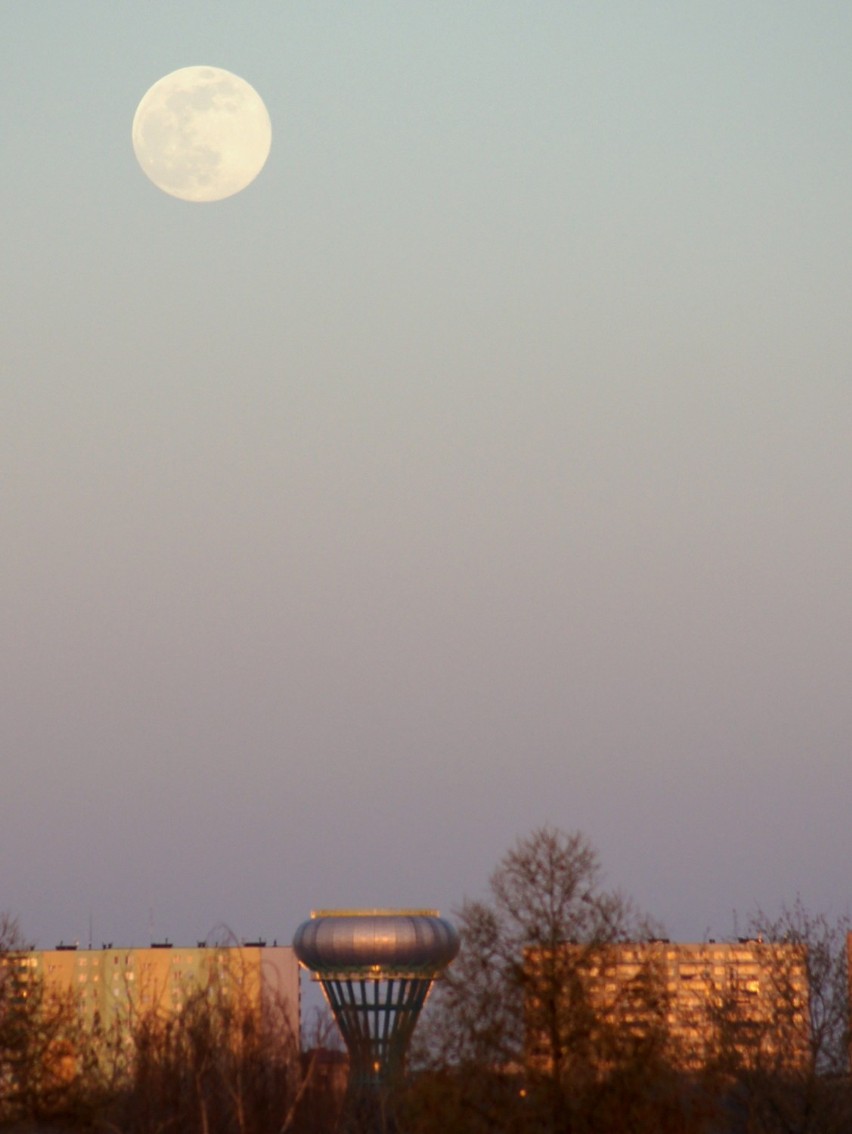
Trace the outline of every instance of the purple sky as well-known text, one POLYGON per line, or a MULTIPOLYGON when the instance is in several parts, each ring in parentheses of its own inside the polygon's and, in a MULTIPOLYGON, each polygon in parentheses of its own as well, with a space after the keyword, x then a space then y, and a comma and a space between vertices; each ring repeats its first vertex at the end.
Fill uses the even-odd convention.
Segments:
POLYGON ((852 850, 852 589, 851 7, 842 4, 721 1, 702 11, 670 3, 291 3, 115 5, 111 0, 66 0, 61 5, 11 4, 0 19, 3 142, 0 361, 0 609, 3 629, 0 902, 43 947, 74 938, 144 945, 152 937, 192 942, 223 922, 239 936, 287 939, 313 906, 453 906, 483 892, 490 871, 514 839, 544 822, 585 832, 600 851, 607 875, 682 940, 733 932, 733 914, 801 897, 812 910, 849 911, 852 850), (137 100, 165 72, 203 62, 244 76, 265 99, 273 124, 272 154, 260 178, 243 193, 215 205, 190 205, 157 192, 134 162, 129 131, 137 100))

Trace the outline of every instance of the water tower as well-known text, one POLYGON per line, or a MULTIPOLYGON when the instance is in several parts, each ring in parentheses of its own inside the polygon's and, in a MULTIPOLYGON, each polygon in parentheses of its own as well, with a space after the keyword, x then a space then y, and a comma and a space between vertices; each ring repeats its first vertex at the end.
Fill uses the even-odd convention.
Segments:
POLYGON ((459 937, 453 926, 434 911, 423 910, 371 911, 317 911, 297 929, 293 943, 297 958, 319 980, 349 1052, 350 1067, 346 1109, 351 1129, 388 1132, 396 1129, 388 1107, 388 1091, 402 1073, 409 1041, 434 979, 440 976, 459 950, 459 937))

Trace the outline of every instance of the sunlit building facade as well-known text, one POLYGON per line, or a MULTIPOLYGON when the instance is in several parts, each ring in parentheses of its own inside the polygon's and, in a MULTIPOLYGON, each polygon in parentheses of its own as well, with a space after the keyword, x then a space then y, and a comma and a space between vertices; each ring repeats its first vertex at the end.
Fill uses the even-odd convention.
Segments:
MULTIPOLYGON (((683 944, 660 940, 611 944, 592 949, 570 944, 559 948, 564 968, 544 962, 542 950, 528 952, 527 1051, 531 1066, 546 1071, 550 1060, 551 1044, 544 1025, 543 1002, 551 984, 564 976, 566 989, 572 986, 575 1006, 563 1005, 566 1022, 572 1011, 588 1013, 588 1031, 614 1029, 640 1037, 657 1030, 661 1050, 674 1067, 687 1072, 727 1060, 793 1069, 805 1066, 810 1058, 809 999, 806 950, 802 945, 748 940, 683 944)), ((606 1052, 606 1042, 593 1043, 589 1048, 606 1052)))
POLYGON ((152 1013, 162 1016, 179 1012, 192 994, 215 986, 234 995, 258 1013, 274 1008, 279 1014, 283 1005, 291 1033, 298 1041, 300 1004, 299 966, 292 947, 253 945, 182 947, 158 944, 148 948, 119 948, 85 949, 63 946, 50 950, 36 950, 16 954, 15 963, 26 971, 26 977, 41 981, 46 996, 68 997, 69 992, 77 1002, 84 1022, 108 1032, 131 1027, 140 1017, 152 1013))

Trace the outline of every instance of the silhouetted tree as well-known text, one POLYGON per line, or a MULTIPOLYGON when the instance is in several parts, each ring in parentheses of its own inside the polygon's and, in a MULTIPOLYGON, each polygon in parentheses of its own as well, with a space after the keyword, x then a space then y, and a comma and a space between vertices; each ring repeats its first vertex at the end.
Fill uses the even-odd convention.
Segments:
POLYGON ((619 978, 617 944, 647 938, 652 929, 622 894, 604 888, 597 854, 583 835, 542 827, 520 841, 506 854, 491 877, 489 901, 465 901, 458 915, 462 937, 462 952, 439 986, 416 1051, 422 1072, 410 1095, 410 1123, 413 1130, 437 1129, 437 1116, 448 1130, 572 1132, 638 1129, 631 1116, 655 1108, 657 1129, 686 1129, 663 1124, 663 1111, 679 1119, 682 1108, 668 1068, 665 989, 651 962, 637 964, 628 982, 619 978))
POLYGON ((267 995, 262 1007, 247 994, 236 972, 223 974, 213 971, 205 985, 190 990, 181 1009, 166 1013, 152 1010, 137 1017, 132 1030, 127 1082, 108 1108, 110 1124, 127 1134, 153 1134, 169 1127, 187 1134, 278 1134, 293 1128, 301 1078, 296 1036, 292 1032, 288 1007, 267 995))
POLYGON ((78 1058, 79 1020, 76 1001, 72 994, 62 995, 49 994, 31 963, 30 947, 23 939, 15 919, 4 913, 0 918, 0 1122, 5 1124, 64 1119, 80 1115, 87 1104, 87 1083, 84 1073, 84 1061, 78 1058))
POLYGON ((720 998, 717 1015, 716 1062, 707 1073, 720 1075, 741 1117, 740 1128, 750 1134, 847 1134, 852 1128, 852 1093, 849 1076, 849 972, 846 949, 849 919, 830 920, 826 915, 810 913, 799 900, 774 919, 759 910, 750 920, 748 931, 754 949, 765 950, 766 961, 762 968, 761 1000, 769 1007, 765 1014, 742 1025, 741 1013, 730 992, 720 998))

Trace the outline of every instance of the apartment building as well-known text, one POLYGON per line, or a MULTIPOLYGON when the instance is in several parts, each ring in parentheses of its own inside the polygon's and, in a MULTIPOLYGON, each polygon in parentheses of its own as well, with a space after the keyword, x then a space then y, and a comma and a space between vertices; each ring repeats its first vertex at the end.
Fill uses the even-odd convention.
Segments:
POLYGON ((755 1064, 762 1062, 793 1068, 807 1064, 810 1038, 806 949, 802 945, 745 939, 734 942, 674 943, 664 940, 612 944, 593 949, 566 943, 556 955, 530 950, 525 961, 531 973, 527 993, 528 1057, 541 1071, 551 1059, 552 1037, 547 1034, 548 997, 552 1020, 559 1017, 589 1037, 589 1051, 606 1052, 606 1034, 648 1036, 654 1028, 670 1061, 681 1070, 692 1071, 713 1062, 732 1058, 755 1064), (560 986, 566 990, 561 1008, 551 993, 560 986))
POLYGON ((82 949, 72 946, 18 953, 10 959, 19 970, 19 978, 41 980, 46 995, 66 996, 70 991, 76 998, 86 1024, 97 1024, 106 1031, 132 1026, 133 1021, 151 1012, 161 1015, 178 1012, 194 992, 215 987, 234 994, 260 1013, 284 1004, 289 1027, 298 1041, 299 1031, 300 997, 299 967, 293 949, 259 943, 241 945, 181 947, 165 944, 142 948, 120 948, 82 949))

